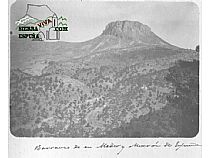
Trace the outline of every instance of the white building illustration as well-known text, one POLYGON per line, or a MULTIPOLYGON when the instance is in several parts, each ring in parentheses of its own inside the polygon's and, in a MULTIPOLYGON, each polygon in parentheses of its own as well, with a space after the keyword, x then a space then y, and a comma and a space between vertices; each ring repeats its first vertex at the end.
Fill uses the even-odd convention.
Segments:
POLYGON ((56 14, 54 13, 52 17, 52 23, 50 28, 48 29, 50 30, 46 30, 46 40, 59 40, 60 38, 60 32, 55 30, 55 27, 58 27, 58 18, 56 14))

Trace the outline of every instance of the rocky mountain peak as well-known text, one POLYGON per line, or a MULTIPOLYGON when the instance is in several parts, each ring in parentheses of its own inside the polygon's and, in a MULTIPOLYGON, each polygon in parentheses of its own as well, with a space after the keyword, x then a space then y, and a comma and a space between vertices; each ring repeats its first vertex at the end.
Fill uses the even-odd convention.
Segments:
POLYGON ((150 27, 139 22, 135 21, 129 21, 125 20, 127 21, 117 21, 109 23, 106 27, 102 34, 103 35, 110 35, 115 36, 122 39, 129 40, 146 43, 153 44, 160 44, 161 42, 163 43, 164 41, 162 40, 156 35, 152 32, 150 27))

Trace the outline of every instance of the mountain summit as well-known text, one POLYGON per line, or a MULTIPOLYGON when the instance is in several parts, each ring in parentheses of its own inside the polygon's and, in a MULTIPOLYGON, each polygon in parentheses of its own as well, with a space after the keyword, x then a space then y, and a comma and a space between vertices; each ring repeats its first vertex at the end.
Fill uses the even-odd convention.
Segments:
POLYGON ((139 22, 135 21, 129 21, 125 20, 127 21, 117 21, 109 23, 106 27, 102 34, 103 35, 111 35, 117 37, 121 39, 134 41, 139 43, 154 44, 168 45, 168 43, 163 40, 157 36, 157 35, 152 32, 150 27, 139 22))

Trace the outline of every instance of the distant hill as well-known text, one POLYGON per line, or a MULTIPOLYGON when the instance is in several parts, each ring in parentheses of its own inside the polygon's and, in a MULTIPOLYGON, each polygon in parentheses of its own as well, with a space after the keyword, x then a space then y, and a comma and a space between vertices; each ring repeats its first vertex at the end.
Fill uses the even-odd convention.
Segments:
MULTIPOLYGON (((29 39, 20 39, 15 36, 11 36, 11 41, 10 45, 11 51, 12 56, 16 56, 13 61, 16 63, 15 59, 21 58, 25 58, 30 57, 36 55, 36 57, 40 56, 39 59, 43 57, 44 58, 48 55, 56 57, 51 60, 57 60, 57 55, 60 54, 59 59, 75 59, 90 62, 92 61, 97 62, 98 58, 100 63, 102 58, 106 59, 111 58, 117 58, 122 55, 123 60, 125 60, 127 56, 129 62, 131 56, 139 56, 143 59, 148 57, 146 56, 155 56, 155 58, 171 55, 187 50, 180 48, 172 45, 162 39, 152 32, 151 28, 139 22, 133 21, 116 21, 108 24, 102 34, 95 38, 84 42, 64 42, 60 41, 56 42, 48 42, 32 41, 29 39)), ((19 67, 18 64, 11 64, 16 65, 19 67)))

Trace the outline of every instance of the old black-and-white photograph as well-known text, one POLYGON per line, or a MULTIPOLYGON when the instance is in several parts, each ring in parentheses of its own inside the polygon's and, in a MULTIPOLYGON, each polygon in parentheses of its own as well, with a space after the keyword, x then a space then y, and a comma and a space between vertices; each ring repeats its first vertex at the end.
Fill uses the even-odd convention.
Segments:
POLYGON ((10 132, 16 137, 33 137, 96 138, 154 138, 158 137, 191 138, 196 136, 199 132, 199 8, 194 2, 183 2, 151 1, 147 2, 141 1, 72 1, 49 1, 45 3, 40 0, 16 0, 10 7, 10 115, 10 132))

